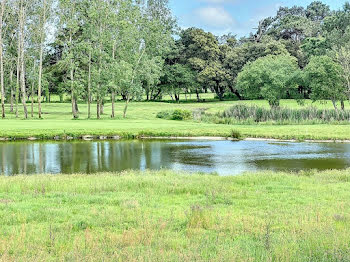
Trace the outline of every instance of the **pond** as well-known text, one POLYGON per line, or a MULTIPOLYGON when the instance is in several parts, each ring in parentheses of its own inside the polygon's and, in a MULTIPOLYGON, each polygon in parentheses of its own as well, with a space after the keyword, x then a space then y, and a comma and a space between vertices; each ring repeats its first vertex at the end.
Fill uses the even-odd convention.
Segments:
POLYGON ((222 175, 235 175, 250 171, 272 170, 277 171, 295 171, 313 169, 323 170, 328 169, 345 169, 350 167, 350 144, 324 143, 304 143, 282 142, 254 141, 172 141, 140 140, 138 141, 94 141, 88 142, 84 141, 68 142, 20 142, 0 143, 0 173, 7 176, 18 174, 59 174, 113 172, 131 169, 138 170, 151 170, 168 169, 192 172, 215 173, 222 175))

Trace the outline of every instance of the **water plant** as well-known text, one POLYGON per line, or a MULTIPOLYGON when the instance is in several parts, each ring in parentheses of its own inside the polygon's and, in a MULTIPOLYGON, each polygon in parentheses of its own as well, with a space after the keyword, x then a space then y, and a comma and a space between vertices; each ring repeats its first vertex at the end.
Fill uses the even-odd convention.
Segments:
POLYGON ((290 123, 322 123, 345 122, 350 122, 350 110, 321 109, 314 107, 300 108, 298 109, 282 107, 276 107, 268 108, 252 105, 238 104, 240 105, 235 105, 225 110, 224 112, 215 114, 212 118, 216 123, 233 124, 239 122, 245 122, 256 123, 267 122, 290 123))

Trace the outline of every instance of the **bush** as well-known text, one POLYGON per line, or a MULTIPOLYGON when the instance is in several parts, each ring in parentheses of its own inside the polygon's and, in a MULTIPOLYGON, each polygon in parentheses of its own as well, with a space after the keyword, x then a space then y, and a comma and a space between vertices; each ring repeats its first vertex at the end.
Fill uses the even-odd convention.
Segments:
POLYGON ((156 116, 157 118, 164 119, 170 119, 171 117, 171 111, 160 111, 162 112, 158 112, 156 116))
POLYGON ((252 123, 266 122, 293 123, 297 123, 314 122, 318 123, 341 122, 350 122, 350 110, 319 109, 312 107, 300 109, 294 109, 277 107, 271 108, 265 108, 256 106, 236 105, 223 112, 209 118, 212 122, 230 124, 239 122, 252 123))
POLYGON ((231 138, 236 139, 241 139, 242 137, 239 131, 233 130, 231 130, 231 138))
POLYGON ((158 112, 156 117, 158 118, 170 120, 187 120, 192 119, 192 112, 188 110, 178 109, 177 109, 173 111, 164 111, 158 112))
POLYGON ((192 112, 188 110, 177 109, 173 111, 172 116, 172 120, 187 120, 192 118, 192 112))

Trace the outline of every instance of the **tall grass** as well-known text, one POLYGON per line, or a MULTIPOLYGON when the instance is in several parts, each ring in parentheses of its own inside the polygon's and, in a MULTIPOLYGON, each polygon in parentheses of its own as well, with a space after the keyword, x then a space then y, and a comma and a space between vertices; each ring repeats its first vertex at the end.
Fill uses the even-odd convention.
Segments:
POLYGON ((172 171, 163 170, 141 172, 129 171, 114 174, 41 176, 0 177, 0 261, 186 261, 320 261, 350 261, 350 193, 349 188, 350 170, 317 172, 283 173, 264 172, 234 177, 224 177, 195 174, 190 175, 172 171))
POLYGON ((323 123, 346 122, 350 122, 350 110, 319 109, 319 108, 312 107, 297 109, 281 107, 271 108, 265 108, 254 105, 250 106, 242 104, 233 106, 221 113, 217 113, 216 115, 209 117, 214 123, 234 124, 238 122, 247 123, 278 122, 276 123, 323 123))

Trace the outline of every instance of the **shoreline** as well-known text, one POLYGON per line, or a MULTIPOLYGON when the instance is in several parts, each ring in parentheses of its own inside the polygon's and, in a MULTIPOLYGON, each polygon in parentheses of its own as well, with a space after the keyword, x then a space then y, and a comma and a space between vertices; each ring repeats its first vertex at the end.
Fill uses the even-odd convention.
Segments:
POLYGON ((184 140, 193 141, 197 140, 210 141, 255 141, 278 142, 290 142, 295 143, 299 142, 310 143, 350 143, 350 139, 343 139, 345 140, 337 139, 281 139, 275 138, 253 137, 245 137, 241 139, 234 138, 230 137, 218 136, 152 136, 136 135, 129 137, 124 137, 117 135, 84 135, 76 137, 70 136, 55 136, 52 138, 41 138, 33 136, 27 137, 0 137, 0 143, 4 142, 25 141, 79 141, 114 140, 173 140, 184 140))

